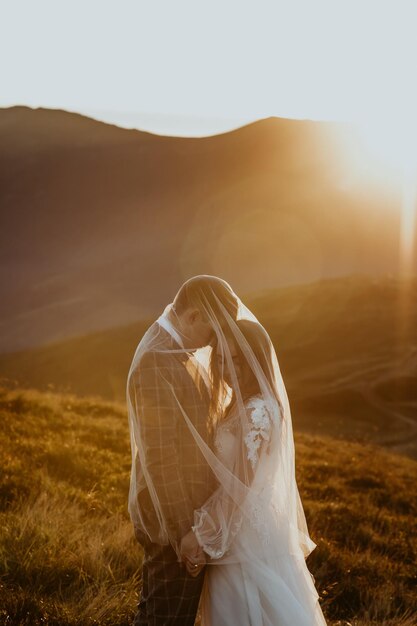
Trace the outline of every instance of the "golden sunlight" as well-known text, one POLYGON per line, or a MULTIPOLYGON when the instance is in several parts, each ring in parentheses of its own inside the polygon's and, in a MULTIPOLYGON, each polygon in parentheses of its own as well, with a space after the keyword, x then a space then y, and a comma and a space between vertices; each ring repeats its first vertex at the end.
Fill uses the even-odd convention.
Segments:
POLYGON ((368 153, 383 164, 396 170, 405 170, 409 172, 417 166, 417 130, 414 126, 414 121, 406 119, 402 119, 397 118, 394 120, 387 119, 379 122, 365 122, 359 123, 360 132, 363 137, 364 143, 368 153))
POLYGON ((401 274, 405 275, 413 272, 413 258, 416 244, 415 235, 417 219, 417 127, 414 120, 407 116, 401 118, 397 116, 395 120, 388 117, 367 122, 358 122, 355 126, 350 125, 342 131, 337 133, 336 141, 340 142, 340 155, 343 162, 344 182, 345 186, 351 186, 375 184, 380 188, 382 193, 387 189, 397 189, 401 195, 401 214, 400 223, 398 268, 401 274))
POLYGON ((417 134, 414 123, 406 119, 397 120, 384 126, 373 124, 362 126, 361 130, 370 155, 378 159, 382 177, 391 175, 397 178, 401 186, 402 197, 401 208, 401 225, 399 245, 399 271, 404 275, 412 272, 412 262, 415 243, 414 239, 415 235, 417 188, 417 134))
MULTIPOLYGON (((417 212, 417 128, 414 122, 405 117, 389 124, 388 119, 384 125, 376 124, 362 125, 360 131, 363 138, 364 155, 373 162, 371 169, 378 177, 380 186, 397 184, 401 194, 400 214, 400 225, 398 245, 398 273, 407 280, 415 271, 414 263, 416 240, 417 212)), ((397 306, 396 332, 398 341, 401 345, 408 341, 413 331, 411 320, 408 313, 412 296, 409 282, 405 279, 401 284, 397 306)))
POLYGON ((416 227, 417 186, 417 179, 416 168, 404 168, 404 176, 402 200, 401 228, 400 235, 400 270, 402 274, 409 274, 413 272, 413 255, 415 243, 414 238, 416 227))

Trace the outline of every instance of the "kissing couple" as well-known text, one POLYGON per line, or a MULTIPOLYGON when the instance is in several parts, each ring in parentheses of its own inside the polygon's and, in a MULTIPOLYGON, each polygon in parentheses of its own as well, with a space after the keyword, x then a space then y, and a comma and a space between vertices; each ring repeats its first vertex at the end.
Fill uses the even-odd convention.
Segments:
POLYGON ((127 398, 132 457, 129 510, 136 537, 143 549, 142 590, 135 621, 135 626, 193 626, 199 608, 202 626, 326 626, 312 575, 306 566, 306 558, 317 545, 310 538, 295 476, 294 443, 290 407, 274 347, 266 330, 225 281, 214 276, 202 275, 191 278, 182 285, 173 301, 146 332, 136 349, 127 378, 127 398))

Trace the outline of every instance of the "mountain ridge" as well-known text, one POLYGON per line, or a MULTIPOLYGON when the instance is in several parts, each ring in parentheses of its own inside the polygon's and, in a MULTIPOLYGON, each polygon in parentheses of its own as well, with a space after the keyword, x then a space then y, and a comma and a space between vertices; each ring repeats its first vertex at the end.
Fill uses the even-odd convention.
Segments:
POLYGON ((78 114, 43 109, 31 110, 19 108, 0 111, 0 351, 10 352, 154 315, 188 277, 201 273, 216 274, 228 280, 239 294, 360 271, 377 274, 397 271, 401 199, 397 191, 379 191, 359 178, 354 185, 335 136, 343 128, 335 123, 268 118, 219 135, 195 139, 168 137, 110 126, 78 114))

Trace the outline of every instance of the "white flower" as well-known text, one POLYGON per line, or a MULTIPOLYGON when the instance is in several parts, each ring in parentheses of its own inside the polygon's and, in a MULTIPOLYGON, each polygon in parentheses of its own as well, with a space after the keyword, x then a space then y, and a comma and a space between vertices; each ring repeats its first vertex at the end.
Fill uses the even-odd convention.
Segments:
POLYGON ((258 451, 263 441, 270 441, 271 418, 265 403, 260 397, 256 399, 252 399, 248 404, 247 407, 252 409, 250 417, 253 426, 251 429, 246 435, 244 440, 248 450, 247 457, 254 470, 258 459, 258 451))

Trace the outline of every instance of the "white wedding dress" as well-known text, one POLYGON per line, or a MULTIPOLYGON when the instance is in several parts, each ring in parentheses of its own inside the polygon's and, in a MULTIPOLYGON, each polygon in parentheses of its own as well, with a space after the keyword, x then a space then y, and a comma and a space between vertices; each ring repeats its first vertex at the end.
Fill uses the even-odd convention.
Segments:
MULTIPOLYGON (((258 483, 266 480, 267 471, 259 467, 261 456, 268 462, 268 448, 274 423, 273 412, 269 410, 266 401, 259 395, 246 400, 245 405, 251 429, 243 436, 239 429, 239 411, 231 411, 229 415, 216 429, 215 446, 217 458, 232 472, 236 466, 236 459, 239 449, 245 450, 253 472, 252 486, 257 495, 248 509, 251 513, 242 515, 240 506, 233 510, 233 504, 221 486, 209 501, 196 513, 194 531, 200 544, 211 558, 207 567, 201 601, 202 626, 325 626, 326 622, 321 609, 317 592, 303 554, 288 549, 288 534, 285 530, 285 517, 275 516, 275 526, 269 523, 263 499, 270 485, 258 483), (245 444, 242 449, 242 436, 245 444)), ((310 540, 309 552, 317 545, 310 540)))

